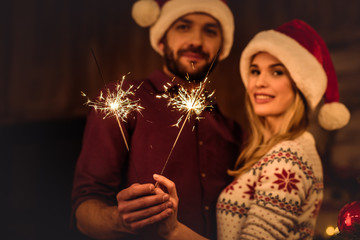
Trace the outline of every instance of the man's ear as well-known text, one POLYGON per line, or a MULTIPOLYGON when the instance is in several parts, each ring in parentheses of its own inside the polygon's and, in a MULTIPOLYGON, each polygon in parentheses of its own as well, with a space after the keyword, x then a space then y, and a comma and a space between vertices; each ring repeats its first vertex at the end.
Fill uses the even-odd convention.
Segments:
POLYGON ((164 44, 162 39, 160 42, 159 40, 158 47, 161 52, 164 52, 164 44))
POLYGON ((162 37, 158 43, 158 47, 161 52, 164 53, 165 45, 166 38, 167 32, 166 32, 163 37, 162 37))

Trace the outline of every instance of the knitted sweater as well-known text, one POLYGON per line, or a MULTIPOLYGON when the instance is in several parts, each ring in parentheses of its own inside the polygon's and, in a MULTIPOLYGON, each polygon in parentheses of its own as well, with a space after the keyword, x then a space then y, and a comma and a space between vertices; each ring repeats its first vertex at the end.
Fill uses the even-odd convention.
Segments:
POLYGON ((222 191, 218 198, 217 209, 218 240, 225 239, 229 240, 236 239, 312 239, 316 221, 323 197, 323 178, 321 161, 316 149, 314 137, 306 131, 303 135, 292 141, 284 141, 276 145, 247 172, 238 177, 222 191))

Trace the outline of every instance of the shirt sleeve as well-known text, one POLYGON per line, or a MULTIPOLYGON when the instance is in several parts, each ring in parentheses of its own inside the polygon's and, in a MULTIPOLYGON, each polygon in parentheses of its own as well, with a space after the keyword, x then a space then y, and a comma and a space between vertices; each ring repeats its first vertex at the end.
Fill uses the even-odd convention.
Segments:
POLYGON ((293 236, 298 234, 302 223, 300 217, 302 213, 303 204, 310 190, 314 184, 314 174, 312 170, 308 165, 308 158, 301 148, 295 145, 289 145, 285 143, 278 145, 259 161, 251 171, 257 175, 257 181, 254 188, 254 202, 250 206, 247 218, 243 226, 240 239, 289 239, 289 235, 293 236))
MULTIPOLYGON (((82 149, 75 168, 74 179, 72 193, 72 221, 76 208, 84 201, 90 199, 98 199, 109 203, 110 204, 115 204, 115 196, 120 189, 124 181, 125 175, 124 173, 128 157, 128 153, 122 136, 116 118, 104 118, 104 114, 98 111, 92 110, 89 114, 85 128, 82 149)), ((129 123, 121 122, 121 126, 127 139, 129 136, 129 123)))

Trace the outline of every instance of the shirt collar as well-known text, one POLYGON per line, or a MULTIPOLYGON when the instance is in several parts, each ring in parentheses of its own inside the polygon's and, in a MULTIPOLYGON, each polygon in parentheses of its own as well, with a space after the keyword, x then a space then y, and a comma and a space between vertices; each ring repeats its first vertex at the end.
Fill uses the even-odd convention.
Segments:
POLYGON ((165 85, 170 89, 176 86, 176 82, 162 71, 158 70, 155 71, 149 75, 149 78, 151 82, 154 86, 158 92, 165 92, 165 90, 164 85, 165 85))

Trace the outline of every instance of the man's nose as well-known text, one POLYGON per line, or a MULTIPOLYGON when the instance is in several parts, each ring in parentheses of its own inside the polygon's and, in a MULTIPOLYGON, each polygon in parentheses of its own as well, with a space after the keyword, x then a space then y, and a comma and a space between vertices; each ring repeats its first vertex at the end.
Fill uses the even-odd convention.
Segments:
POLYGON ((203 35, 200 30, 195 30, 193 31, 192 32, 190 37, 190 41, 189 39, 191 45, 196 47, 204 45, 203 44, 203 35))

